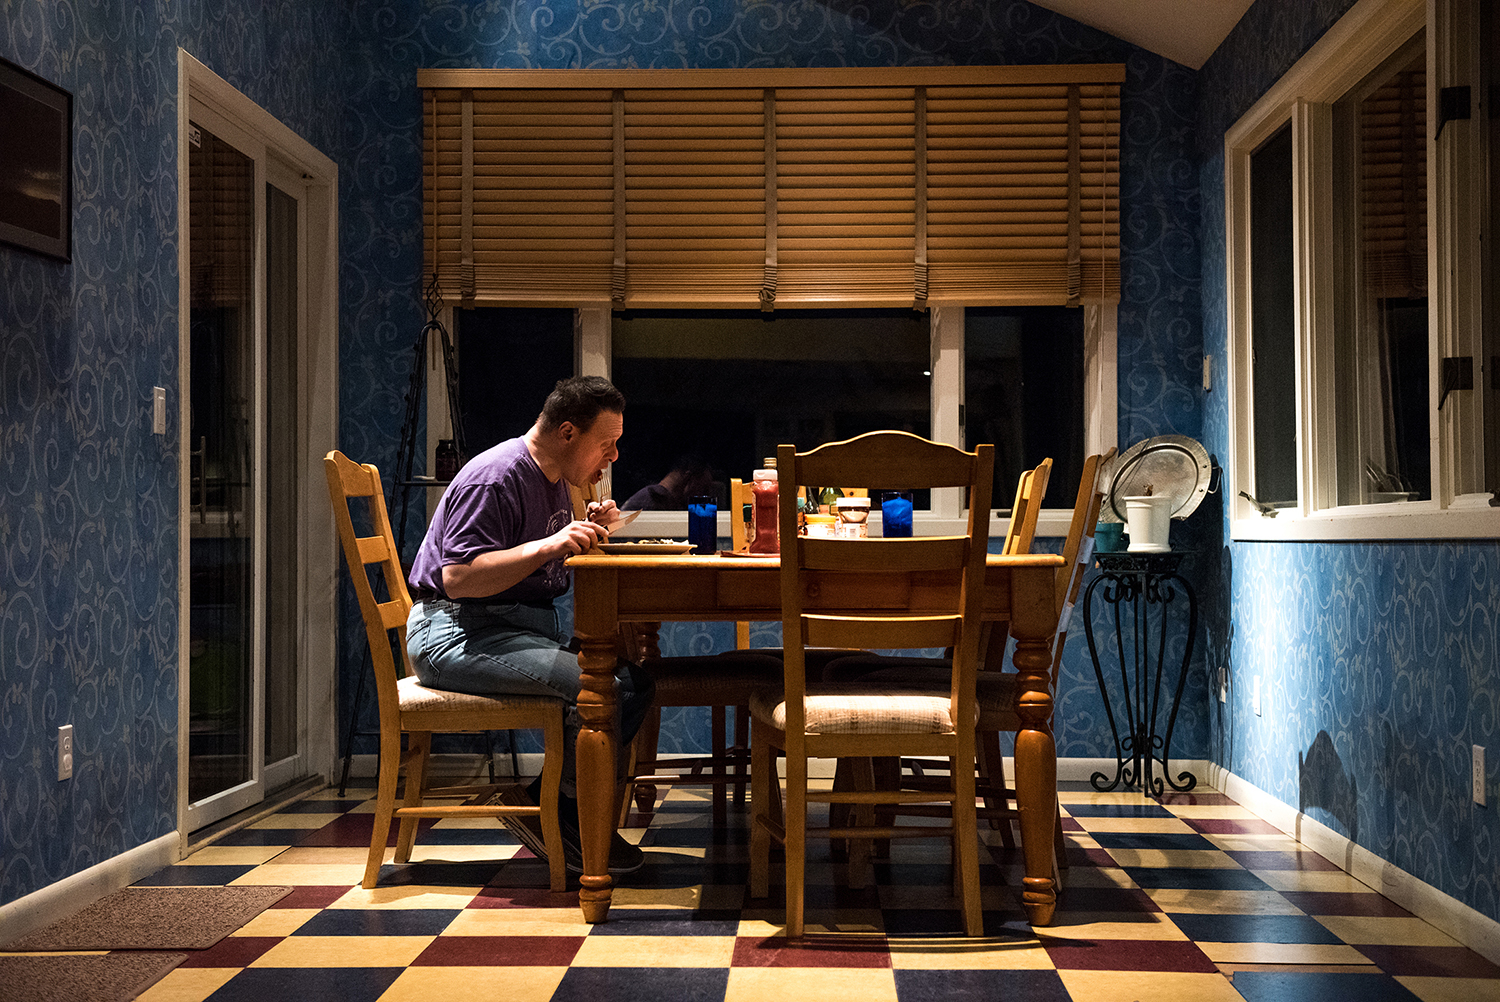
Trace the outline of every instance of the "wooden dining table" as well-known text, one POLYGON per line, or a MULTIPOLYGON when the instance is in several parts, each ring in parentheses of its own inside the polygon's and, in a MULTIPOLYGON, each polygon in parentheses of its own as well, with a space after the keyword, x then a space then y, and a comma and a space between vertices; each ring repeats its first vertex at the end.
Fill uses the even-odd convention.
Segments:
MULTIPOLYGON (((586 922, 606 921, 614 887, 606 865, 616 820, 618 747, 615 672, 620 624, 671 621, 773 621, 781 619, 779 558, 767 557, 590 553, 567 559, 574 576, 574 632, 580 640, 582 729, 577 740, 577 785, 583 857, 579 899, 586 922)), ((983 616, 1006 626, 1016 643, 1011 660, 1018 674, 1016 707, 1021 726, 1015 737, 1015 791, 1023 841, 1025 872, 1022 901, 1031 925, 1050 924, 1056 905, 1054 834, 1056 811, 1056 753, 1052 734, 1051 645, 1056 626, 1054 583, 1063 558, 1054 555, 1000 556, 988 556, 983 616)), ((916 573, 894 580, 889 574, 822 572, 807 583, 806 608, 834 614, 876 609, 922 612, 940 610, 957 582, 916 573)), ((648 655, 655 655, 656 629, 649 625, 644 632, 648 655)))

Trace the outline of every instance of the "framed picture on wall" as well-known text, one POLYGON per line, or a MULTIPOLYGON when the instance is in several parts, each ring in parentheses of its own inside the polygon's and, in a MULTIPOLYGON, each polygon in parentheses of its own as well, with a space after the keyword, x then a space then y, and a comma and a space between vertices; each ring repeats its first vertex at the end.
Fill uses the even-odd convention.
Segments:
POLYGON ((72 94, 5 59, 0 59, 0 142, 0 241, 65 260, 71 259, 71 168, 72 94))

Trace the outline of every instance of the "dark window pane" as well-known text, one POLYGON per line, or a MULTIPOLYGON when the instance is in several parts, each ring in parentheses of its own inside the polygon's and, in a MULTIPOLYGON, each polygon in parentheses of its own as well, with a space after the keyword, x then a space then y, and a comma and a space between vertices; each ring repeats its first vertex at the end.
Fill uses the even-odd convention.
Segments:
POLYGON ((1084 454, 1084 310, 1061 307, 996 307, 965 310, 965 361, 966 443, 992 443, 996 449, 993 505, 1003 510, 1011 505, 1020 473, 1051 456, 1053 466, 1044 508, 1064 508, 1072 506, 1084 454))
MULTIPOLYGON (((460 393, 466 447, 470 453, 463 461, 503 440, 518 436, 531 427, 556 382, 574 375, 574 311, 570 309, 516 309, 484 308, 455 311, 460 393)), ((440 370, 428 378, 442 378, 440 370)))
POLYGON ((629 400, 620 458, 613 468, 613 496, 623 499, 663 479, 686 456, 706 461, 723 499, 728 478, 747 479, 780 444, 791 443, 803 449, 878 429, 899 429, 930 436, 929 317, 910 310, 807 310, 768 314, 734 311, 633 311, 613 316, 613 380, 629 400))
POLYGON ((1287 124, 1250 157, 1251 319, 1255 479, 1251 492, 1264 503, 1295 503, 1297 499, 1293 259, 1292 254, 1292 132, 1287 124))

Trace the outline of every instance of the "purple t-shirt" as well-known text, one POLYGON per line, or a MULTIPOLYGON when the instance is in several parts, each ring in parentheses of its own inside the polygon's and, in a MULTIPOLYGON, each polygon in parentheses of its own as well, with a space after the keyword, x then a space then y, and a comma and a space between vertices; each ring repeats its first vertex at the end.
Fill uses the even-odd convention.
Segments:
MULTIPOLYGON (((446 565, 467 563, 482 553, 504 550, 554 534, 573 520, 571 501, 566 481, 550 482, 533 459, 521 437, 499 443, 469 461, 445 491, 415 559, 409 583, 443 595, 442 568, 446 565)), ((483 600, 487 602, 547 602, 566 592, 569 578, 561 557, 549 562, 506 591, 483 600)))

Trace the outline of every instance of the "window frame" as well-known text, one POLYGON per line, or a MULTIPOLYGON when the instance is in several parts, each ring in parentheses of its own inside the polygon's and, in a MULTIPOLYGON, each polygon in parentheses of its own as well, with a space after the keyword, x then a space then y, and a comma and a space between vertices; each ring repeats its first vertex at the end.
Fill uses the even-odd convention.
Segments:
POLYGON ((1337 293, 1334 226, 1334 104, 1426 27, 1429 122, 1435 122, 1435 90, 1455 77, 1460 0, 1432 0, 1432 17, 1424 0, 1359 0, 1226 134, 1224 143, 1228 328, 1231 534, 1236 539, 1283 540, 1399 538, 1474 538, 1500 535, 1500 509, 1491 506, 1489 492, 1457 493, 1457 461, 1483 444, 1482 416, 1438 413, 1438 382, 1443 354, 1476 354, 1465 349, 1464 337, 1458 319, 1478 307, 1476 237, 1461 221, 1454 194, 1472 181, 1457 161, 1473 154, 1446 141, 1441 149, 1428 134, 1429 406, 1433 495, 1432 500, 1343 506, 1337 505, 1333 336, 1337 293), (1295 507, 1278 509, 1275 517, 1263 516, 1240 492, 1254 485, 1252 332, 1250 326, 1249 166, 1251 153, 1290 121, 1293 141, 1293 250, 1298 501, 1295 507))

